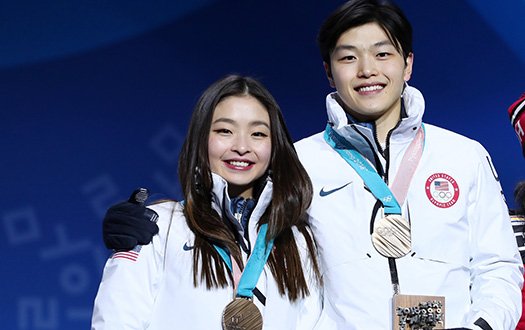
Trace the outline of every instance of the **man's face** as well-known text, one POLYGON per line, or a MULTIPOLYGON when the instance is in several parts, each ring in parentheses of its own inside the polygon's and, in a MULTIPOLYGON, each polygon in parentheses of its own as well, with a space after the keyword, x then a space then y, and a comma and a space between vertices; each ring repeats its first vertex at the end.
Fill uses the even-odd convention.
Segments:
POLYGON ((339 96, 344 103, 343 108, 358 120, 365 121, 373 121, 389 117, 397 123, 400 109, 400 98, 405 81, 410 79, 413 57, 411 53, 405 62, 403 57, 397 50, 381 27, 376 23, 369 23, 348 30, 341 35, 330 58, 330 67, 325 63, 328 78, 332 87, 336 88, 339 96))

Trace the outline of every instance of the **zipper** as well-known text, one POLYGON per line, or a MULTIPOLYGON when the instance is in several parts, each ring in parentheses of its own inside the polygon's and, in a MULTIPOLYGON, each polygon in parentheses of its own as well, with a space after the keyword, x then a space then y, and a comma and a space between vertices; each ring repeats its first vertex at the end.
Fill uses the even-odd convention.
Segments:
POLYGON ((381 145, 378 143, 377 138, 377 133, 375 129, 374 132, 374 136, 376 140, 376 144, 378 145, 378 150, 380 150, 385 160, 385 168, 384 172, 382 176, 384 181, 388 186, 389 177, 390 155, 390 139, 393 133, 399 126, 401 122, 401 118, 400 118, 397 123, 387 134, 385 142, 385 149, 382 149, 381 145))
MULTIPOLYGON (((241 225, 242 227, 242 218, 243 218, 247 203, 247 201, 248 200, 244 199, 240 208, 238 211, 236 209, 236 213, 234 215, 234 216, 236 219, 241 225)), ((245 230, 244 227, 243 230, 245 230)))
POLYGON ((251 252, 251 245, 248 225, 244 226, 243 227, 242 220, 247 216, 246 213, 247 209, 248 199, 243 199, 242 203, 239 208, 238 211, 235 212, 234 217, 238 222, 242 230, 243 234, 244 235, 238 235, 242 237, 240 237, 240 242, 241 247, 246 253, 250 254, 251 252))

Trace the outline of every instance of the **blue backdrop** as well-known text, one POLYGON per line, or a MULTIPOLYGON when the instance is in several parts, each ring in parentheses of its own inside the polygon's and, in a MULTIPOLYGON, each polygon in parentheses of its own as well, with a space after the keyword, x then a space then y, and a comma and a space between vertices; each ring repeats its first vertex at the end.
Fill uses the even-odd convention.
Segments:
MULTIPOLYGON (((101 220, 107 206, 126 198, 135 187, 146 186, 156 193, 154 197, 180 197, 176 174, 176 159, 193 105, 206 86, 225 74, 233 72, 256 76, 267 85, 281 105, 295 140, 322 130, 326 121, 324 105, 325 94, 330 91, 315 42, 315 35, 322 21, 342 1, 328 0, 246 0, 214 1, 124 0, 80 2, 61 0, 50 2, 27 0, 0 2, 0 79, 2 188, 0 192, 0 251, 3 262, 0 319, 1 329, 87 329, 103 265, 109 253, 104 247, 101 238, 101 220)), ((524 0, 487 1, 471 0, 412 1, 398 0, 415 28, 415 67, 411 83, 422 91, 427 100, 426 121, 445 127, 480 141, 491 153, 510 207, 514 184, 524 177, 524 161, 505 110, 525 89, 525 41, 523 34, 524 0)))

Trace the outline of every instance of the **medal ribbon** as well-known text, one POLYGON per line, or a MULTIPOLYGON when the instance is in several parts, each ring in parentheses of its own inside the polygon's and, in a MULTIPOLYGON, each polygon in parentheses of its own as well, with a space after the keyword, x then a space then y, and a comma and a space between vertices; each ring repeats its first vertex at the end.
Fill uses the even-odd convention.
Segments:
POLYGON ((233 265, 231 257, 227 251, 221 247, 214 245, 215 248, 228 267, 234 274, 234 285, 237 289, 236 294, 237 297, 253 298, 253 291, 263 270, 273 246, 273 239, 266 243, 265 237, 267 230, 267 224, 263 224, 260 228, 253 250, 240 277, 238 275, 238 265, 233 265))
POLYGON ((410 182, 421 157, 424 143, 424 132, 421 127, 408 148, 402 160, 403 165, 396 176, 391 190, 368 161, 358 152, 354 146, 342 137, 327 123, 324 135, 324 139, 360 176, 376 198, 382 202, 385 214, 397 214, 401 215, 401 208, 399 202, 403 203, 407 193, 410 182))
MULTIPOLYGON (((334 131, 332 127, 328 124, 325 130, 324 137, 325 141, 359 174, 374 196, 383 203, 385 214, 397 214, 401 215, 401 210, 399 202, 403 204, 406 197, 411 180, 421 158, 424 145, 424 130, 423 126, 419 129, 404 155, 401 164, 402 164, 393 182, 392 191, 366 159, 358 152, 354 146, 334 131)), ((395 294, 399 293, 399 281, 398 279, 395 258, 388 258, 393 289, 395 294)))
POLYGON ((411 180, 421 158, 424 144, 424 129, 423 125, 418 131, 414 139, 407 149, 401 163, 402 165, 398 171, 392 185, 391 189, 396 199, 401 205, 404 203, 409 187, 411 180))
POLYGON ((386 214, 401 214, 401 209, 399 204, 386 184, 369 162, 356 150, 354 146, 338 134, 333 129, 329 124, 327 124, 324 135, 324 139, 360 176, 376 198, 382 202, 386 214))

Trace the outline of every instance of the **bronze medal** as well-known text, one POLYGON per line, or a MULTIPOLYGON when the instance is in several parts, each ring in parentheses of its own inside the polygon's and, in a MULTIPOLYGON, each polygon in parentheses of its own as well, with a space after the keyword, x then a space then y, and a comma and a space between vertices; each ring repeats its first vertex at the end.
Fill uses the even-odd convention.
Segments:
POLYGON ((222 315, 222 325, 224 330, 261 330, 263 325, 262 316, 259 310, 251 300, 244 298, 237 298, 230 302, 225 308, 222 315))
POLYGON ((399 258, 404 256, 410 252, 411 248, 411 239, 410 226, 407 220, 396 214, 391 214, 375 222, 372 237, 372 243, 377 252, 386 257, 393 258, 399 258))

